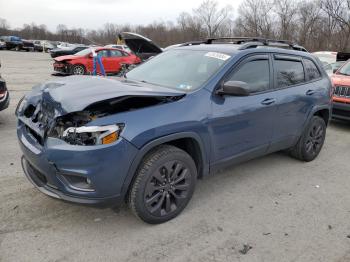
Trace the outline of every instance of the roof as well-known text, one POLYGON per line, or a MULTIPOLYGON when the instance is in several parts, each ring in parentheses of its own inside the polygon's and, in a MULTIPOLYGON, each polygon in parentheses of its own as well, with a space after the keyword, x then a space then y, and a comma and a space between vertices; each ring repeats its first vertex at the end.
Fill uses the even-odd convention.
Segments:
POLYGON ((252 52, 266 52, 268 53, 275 52, 292 55, 297 55, 301 56, 314 58, 310 53, 301 51, 286 49, 277 47, 267 46, 259 46, 256 48, 249 48, 240 50, 241 46, 243 45, 235 44, 202 44, 198 45, 191 45, 176 47, 172 49, 176 50, 183 49, 193 50, 206 51, 210 52, 211 51, 223 53, 233 56, 239 53, 244 51, 247 52, 251 51, 252 52))
POLYGON ((238 53, 240 45, 230 44, 209 44, 211 45, 203 44, 199 45, 195 45, 183 46, 174 47, 174 49, 186 49, 190 50, 207 51, 214 51, 223 53, 231 55, 238 53))
POLYGON ((270 39, 259 37, 231 37, 225 37, 209 38, 205 40, 199 41, 195 41, 184 43, 179 45, 179 47, 192 46, 190 47, 199 46, 201 47, 206 46, 205 48, 199 48, 202 50, 208 50, 222 52, 226 53, 231 55, 236 52, 250 49, 273 48, 280 50, 285 49, 306 52, 304 53, 308 53, 305 48, 290 41, 286 40, 270 39))

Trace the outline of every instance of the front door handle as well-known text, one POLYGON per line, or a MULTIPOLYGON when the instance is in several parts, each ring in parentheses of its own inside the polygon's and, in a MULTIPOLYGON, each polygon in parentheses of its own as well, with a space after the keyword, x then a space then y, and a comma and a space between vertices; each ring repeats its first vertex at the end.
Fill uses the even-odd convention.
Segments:
POLYGON ((306 94, 306 95, 310 96, 316 93, 316 91, 311 89, 307 91, 306 94))
POLYGON ((276 99, 272 98, 268 98, 264 100, 261 102, 261 104, 266 105, 270 105, 276 102, 276 99))

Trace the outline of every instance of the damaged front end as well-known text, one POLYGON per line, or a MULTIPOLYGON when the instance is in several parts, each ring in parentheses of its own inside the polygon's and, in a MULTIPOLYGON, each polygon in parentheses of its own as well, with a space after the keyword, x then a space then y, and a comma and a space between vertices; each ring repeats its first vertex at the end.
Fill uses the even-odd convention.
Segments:
POLYGON ((184 95, 168 96, 153 96, 149 94, 145 95, 127 95, 96 102, 89 105, 80 111, 70 112, 65 111, 61 104, 53 99, 47 89, 43 89, 40 95, 36 94, 35 96, 22 99, 19 104, 16 113, 19 121, 23 123, 28 133, 42 146, 48 137, 60 139, 71 145, 88 146, 110 144, 117 141, 126 123, 113 123, 102 126, 94 126, 93 121, 97 119, 124 112, 136 110, 148 107, 176 101, 182 98, 184 95))
POLYGON ((54 71, 60 74, 70 74, 71 72, 71 63, 70 65, 69 61, 55 61, 53 64, 54 71))

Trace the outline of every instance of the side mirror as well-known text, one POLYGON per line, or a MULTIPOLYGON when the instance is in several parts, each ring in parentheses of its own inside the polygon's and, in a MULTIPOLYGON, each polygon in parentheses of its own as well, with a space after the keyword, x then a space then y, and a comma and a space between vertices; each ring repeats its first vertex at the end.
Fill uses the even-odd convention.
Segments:
POLYGON ((336 73, 338 70, 337 69, 333 69, 333 73, 336 73))
POLYGON ((249 96, 250 94, 250 89, 248 84, 244 82, 238 81, 228 81, 224 83, 221 88, 219 88, 216 92, 216 94, 221 96, 225 95, 232 96, 249 96))

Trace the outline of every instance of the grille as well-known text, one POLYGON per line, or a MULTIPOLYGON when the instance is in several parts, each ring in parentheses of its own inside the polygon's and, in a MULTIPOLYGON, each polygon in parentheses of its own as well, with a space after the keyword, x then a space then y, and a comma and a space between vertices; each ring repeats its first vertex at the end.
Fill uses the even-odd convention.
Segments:
POLYGON ((334 90, 334 96, 339 97, 346 98, 350 98, 350 87, 346 86, 336 86, 334 90))

